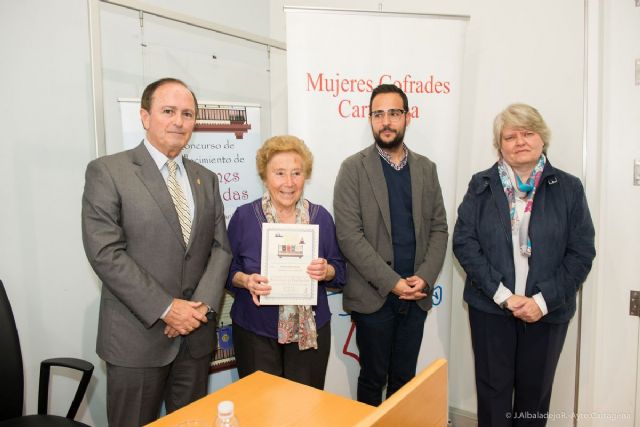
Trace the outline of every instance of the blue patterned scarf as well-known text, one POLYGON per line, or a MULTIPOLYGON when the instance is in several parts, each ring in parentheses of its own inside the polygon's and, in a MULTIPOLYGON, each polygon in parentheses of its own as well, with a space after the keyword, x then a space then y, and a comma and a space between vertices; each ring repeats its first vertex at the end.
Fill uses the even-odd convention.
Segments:
POLYGON ((512 234, 517 230, 518 232, 520 252, 523 256, 530 257, 532 252, 531 242, 528 232, 530 219, 534 197, 546 162, 546 156, 542 154, 527 181, 524 184, 510 166, 502 158, 498 162, 498 171, 503 188, 509 204, 510 217, 512 230, 512 234), (522 198, 526 196, 526 204, 523 217, 518 219, 516 205, 516 196, 522 198), (512 185, 515 181, 516 186, 512 185))

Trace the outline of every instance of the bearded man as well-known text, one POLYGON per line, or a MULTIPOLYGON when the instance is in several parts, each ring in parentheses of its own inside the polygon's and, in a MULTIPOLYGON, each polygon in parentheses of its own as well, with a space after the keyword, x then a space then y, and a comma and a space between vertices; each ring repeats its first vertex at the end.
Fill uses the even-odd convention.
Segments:
POLYGON ((334 188, 334 212, 339 246, 347 261, 347 278, 343 296, 343 306, 356 324, 356 339, 360 356, 360 371, 357 390, 357 400, 375 406, 380 405, 385 384, 387 398, 414 377, 426 319, 435 283, 444 261, 448 235, 445 209, 435 164, 427 158, 408 149, 404 142, 405 131, 411 120, 407 96, 398 86, 383 83, 372 91, 369 107, 369 121, 375 143, 348 158, 342 164, 334 188))

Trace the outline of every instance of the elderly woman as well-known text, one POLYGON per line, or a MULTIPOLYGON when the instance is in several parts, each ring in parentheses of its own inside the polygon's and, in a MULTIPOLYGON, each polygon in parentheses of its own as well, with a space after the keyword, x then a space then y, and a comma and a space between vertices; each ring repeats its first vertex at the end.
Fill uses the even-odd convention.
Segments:
POLYGON ((228 233, 233 255, 227 287, 236 296, 231 310, 233 339, 239 376, 243 377, 260 370, 320 389, 324 387, 331 340, 330 325, 330 313, 325 287, 335 288, 344 285, 345 265, 339 251, 332 217, 326 209, 303 198, 304 181, 311 176, 313 157, 303 141, 293 136, 277 136, 268 139, 258 151, 256 157, 257 168, 266 190, 261 198, 238 208, 230 220, 228 233), (260 296, 270 294, 269 278, 260 275, 261 259, 261 225, 266 222, 296 224, 319 224, 319 258, 312 261, 306 270, 310 277, 319 282, 317 306, 260 306, 260 296))
POLYGON ((576 310, 576 293, 588 275, 595 255, 593 226, 582 185, 578 178, 552 166, 546 155, 551 133, 537 110, 525 104, 512 104, 494 119, 494 144, 500 158, 492 167, 473 176, 459 210, 453 236, 453 251, 467 275, 463 296, 469 307, 469 317, 475 365, 479 426, 545 425, 555 371, 564 342, 569 322, 576 310))

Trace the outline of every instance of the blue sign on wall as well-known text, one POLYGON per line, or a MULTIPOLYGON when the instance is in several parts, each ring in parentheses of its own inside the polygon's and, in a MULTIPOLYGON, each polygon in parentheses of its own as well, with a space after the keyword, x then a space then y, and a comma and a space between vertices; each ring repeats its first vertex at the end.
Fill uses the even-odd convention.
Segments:
POLYGON ((437 306, 442 302, 443 298, 443 289, 441 285, 436 285, 436 286, 432 295, 432 302, 433 306, 437 306))

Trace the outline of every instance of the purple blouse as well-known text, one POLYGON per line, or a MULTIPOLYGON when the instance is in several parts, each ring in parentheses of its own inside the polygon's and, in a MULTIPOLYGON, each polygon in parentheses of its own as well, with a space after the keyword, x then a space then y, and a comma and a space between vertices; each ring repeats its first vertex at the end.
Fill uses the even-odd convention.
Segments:
MULTIPOLYGON (((241 206, 236 210, 229 223, 228 234, 233 256, 226 286, 234 295, 235 299, 231 309, 231 316, 234 323, 258 335, 265 336, 277 340, 278 306, 256 306, 253 302, 248 289, 234 287, 232 283, 233 276, 239 271, 247 274, 260 273, 262 224, 268 222, 262 210, 261 198, 249 203, 241 206)), ((330 282, 318 282, 318 303, 313 308, 316 315, 316 324, 318 329, 329 322, 331 314, 329 309, 326 291, 326 284, 335 289, 343 287, 345 282, 345 263, 340 252, 336 238, 334 222, 329 212, 321 206, 309 203, 310 224, 319 224, 319 257, 324 258, 335 268, 335 277, 330 282)))

